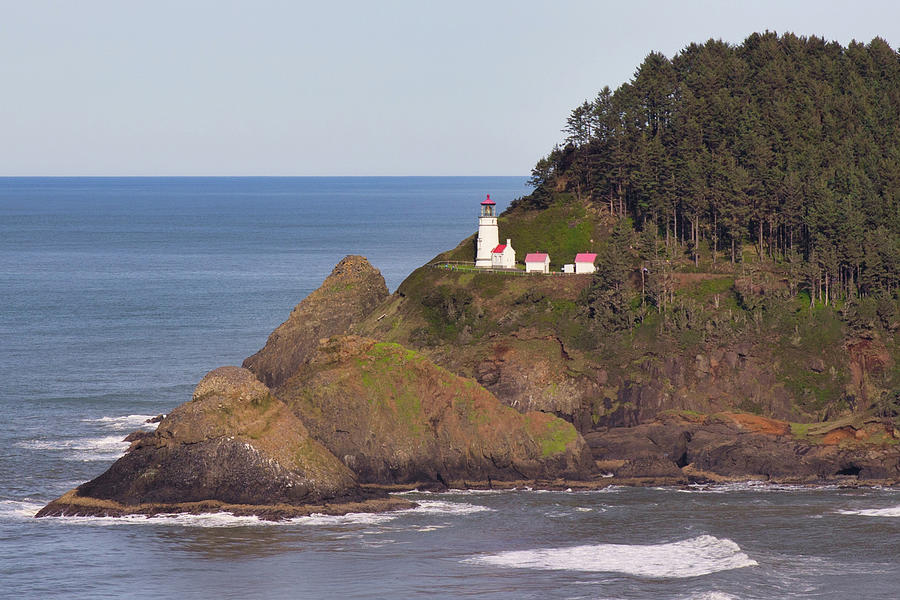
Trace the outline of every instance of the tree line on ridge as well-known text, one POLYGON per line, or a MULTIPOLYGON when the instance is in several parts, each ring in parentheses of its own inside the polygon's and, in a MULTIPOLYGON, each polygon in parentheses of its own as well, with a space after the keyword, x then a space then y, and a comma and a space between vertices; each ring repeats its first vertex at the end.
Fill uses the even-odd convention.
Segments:
POLYGON ((845 297, 894 296, 900 287, 900 56, 882 39, 844 46, 821 38, 755 32, 738 46, 715 40, 689 45, 671 59, 657 52, 649 53, 630 80, 614 91, 605 86, 594 99, 572 109, 565 126, 565 141, 537 163, 532 172, 533 194, 516 202, 527 209, 549 206, 556 192, 566 191, 632 222, 642 238, 652 236, 669 254, 694 260, 739 262, 750 245, 757 262, 796 267, 801 287, 826 304, 845 297))

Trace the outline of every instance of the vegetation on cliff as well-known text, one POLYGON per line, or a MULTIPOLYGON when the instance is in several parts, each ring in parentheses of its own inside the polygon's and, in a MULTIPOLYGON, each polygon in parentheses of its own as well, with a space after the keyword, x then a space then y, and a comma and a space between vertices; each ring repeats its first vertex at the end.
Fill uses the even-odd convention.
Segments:
POLYGON ((570 423, 543 412, 523 415, 504 405, 471 379, 465 379, 437 366, 419 353, 397 344, 344 335, 325 342, 300 372, 276 392, 305 423, 312 435, 354 471, 362 483, 453 483, 566 478, 587 478, 591 465, 584 441, 570 423))
MULTIPOLYGON (((475 378, 507 404, 521 410, 539 409, 566 417, 582 430, 646 422, 665 409, 686 409, 709 413, 734 409, 796 421, 821 421, 863 412, 889 422, 900 418, 900 349, 895 338, 900 323, 897 278, 900 273, 900 191, 895 174, 900 171, 900 60, 882 40, 842 47, 819 39, 769 33, 752 35, 739 47, 713 41, 691 45, 672 59, 651 53, 628 83, 574 109, 566 125, 567 142, 538 163, 533 174, 534 193, 516 201, 499 219, 501 237, 511 237, 519 250, 548 250, 556 270, 579 251, 598 253, 597 274, 588 276, 516 277, 423 268, 413 273, 377 311, 356 328, 361 333, 411 346, 452 371, 475 378)), ((472 238, 438 257, 439 261, 472 260, 472 238)))

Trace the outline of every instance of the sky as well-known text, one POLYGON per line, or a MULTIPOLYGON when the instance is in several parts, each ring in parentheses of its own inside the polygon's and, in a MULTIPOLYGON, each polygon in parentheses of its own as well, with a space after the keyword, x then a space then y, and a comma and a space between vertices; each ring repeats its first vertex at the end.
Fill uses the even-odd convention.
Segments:
POLYGON ((536 161, 562 139, 561 129, 571 109, 607 86, 614 89, 629 79, 648 52, 659 51, 670 57, 690 43, 714 38, 738 45, 754 30, 816 35, 845 44, 881 36, 895 49, 900 45, 900 2, 784 1, 527 1, 274 1, 0 0, 0 176, 248 175, 347 176, 366 175, 527 175, 536 161))

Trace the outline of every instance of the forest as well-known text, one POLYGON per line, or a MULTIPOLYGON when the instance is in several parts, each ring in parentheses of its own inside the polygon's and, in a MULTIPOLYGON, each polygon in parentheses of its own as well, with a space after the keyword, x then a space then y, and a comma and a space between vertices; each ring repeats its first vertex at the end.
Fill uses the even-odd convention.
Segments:
POLYGON ((689 45, 671 59, 652 51, 639 66, 631 80, 613 91, 607 87, 571 111, 564 128, 565 139, 533 167, 531 182, 535 192, 514 203, 523 209, 546 207, 562 191, 634 225, 633 238, 653 245, 653 259, 664 257, 715 270, 748 261, 790 274, 790 291, 823 303, 858 297, 891 298, 900 289, 900 57, 882 38, 846 46, 819 38, 767 32, 751 34, 740 46, 715 40, 689 45))

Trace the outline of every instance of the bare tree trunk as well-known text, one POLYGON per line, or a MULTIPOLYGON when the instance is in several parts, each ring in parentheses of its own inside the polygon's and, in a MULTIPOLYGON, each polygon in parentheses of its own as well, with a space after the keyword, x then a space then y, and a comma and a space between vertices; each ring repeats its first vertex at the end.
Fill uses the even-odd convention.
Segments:
POLYGON ((758 226, 758 255, 761 261, 764 256, 763 251, 764 253, 763 244, 763 227, 762 218, 759 219, 758 226))
POLYGON ((617 184, 619 211, 620 217, 624 213, 623 204, 624 189, 621 180, 621 167, 619 172, 620 178, 617 184))
POLYGON ((714 211, 714 226, 712 236, 713 234, 713 251, 712 262, 715 263, 717 258, 717 248, 718 234, 717 217, 717 213, 718 212, 714 211))
POLYGON ((700 238, 699 233, 699 217, 695 215, 693 226, 693 235, 694 239, 693 243, 694 253, 694 259, 695 267, 699 265, 699 242, 700 238))
POLYGON ((678 239, 678 223, 676 206, 673 203, 673 235, 675 244, 677 247, 678 239))

